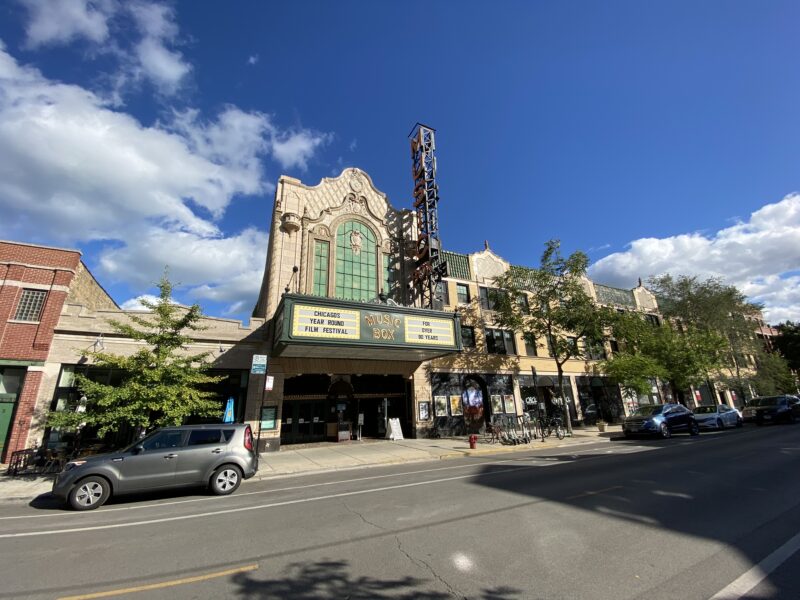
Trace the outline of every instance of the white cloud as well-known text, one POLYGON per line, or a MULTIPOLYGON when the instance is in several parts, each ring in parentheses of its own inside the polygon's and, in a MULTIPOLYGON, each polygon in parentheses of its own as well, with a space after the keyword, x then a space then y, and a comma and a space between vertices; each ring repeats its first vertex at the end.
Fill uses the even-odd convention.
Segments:
POLYGON ((167 94, 175 93, 184 78, 191 70, 191 65, 183 61, 182 55, 178 52, 168 50, 160 40, 146 36, 136 47, 136 53, 143 74, 154 83, 158 89, 167 94))
POLYGON ((258 54, 254 54, 256 55, 251 55, 248 57, 248 61, 247 61, 249 65, 254 65, 258 63, 259 59, 260 58, 258 54))
POLYGON ((156 296, 148 294, 144 294, 127 300, 120 304, 120 309, 131 311, 150 311, 143 303, 143 300, 153 304, 157 304, 159 302, 160 298, 156 296))
POLYGON ((101 253, 99 259, 101 270, 114 279, 125 279, 134 285, 150 287, 167 266, 170 280, 174 286, 189 290, 192 297, 220 302, 234 302, 246 296, 253 305, 260 286, 265 262, 268 234, 251 228, 229 237, 208 238, 191 232, 173 232, 158 228, 150 228, 139 231, 137 243, 117 248, 108 248, 101 253))
POLYGON ((119 69, 113 74, 115 102, 122 104, 122 92, 141 81, 150 81, 163 96, 173 95, 182 87, 193 67, 174 46, 180 43, 173 7, 148 0, 130 0, 121 3, 116 0, 20 0, 29 10, 29 20, 26 26, 27 45, 32 48, 48 45, 66 45, 80 38, 93 44, 93 49, 119 60, 119 69), (130 20, 134 22, 136 35, 129 39, 130 20), (124 30, 127 35, 114 35, 124 30))
POLYGON ((753 213, 748 220, 723 229, 710 236, 693 233, 683 234, 667 238, 645 238, 632 241, 628 250, 612 254, 598 261, 590 267, 589 272, 593 280, 626 287, 634 286, 637 279, 665 273, 695 275, 702 278, 719 277, 729 284, 735 285, 752 300, 764 303, 766 320, 772 323, 787 319, 800 320, 800 279, 796 272, 800 267, 800 194, 790 194, 779 202, 766 205, 753 213))
POLYGON ((67 44, 78 38, 83 38, 97 44, 105 43, 109 36, 108 20, 118 7, 112 0, 19 0, 28 9, 30 18, 26 26, 27 45, 33 48, 45 45, 54 45, 67 44))
POLYGON ((271 136, 280 134, 264 114, 244 112, 230 105, 214 120, 204 121, 196 111, 179 112, 171 122, 147 127, 131 116, 108 107, 100 97, 80 87, 46 80, 36 69, 21 66, 0 45, 0 181, 0 238, 37 240, 68 245, 99 239, 108 245, 100 256, 100 274, 148 288, 168 264, 173 281, 194 289, 194 297, 253 304, 261 281, 268 234, 250 229, 225 238, 216 223, 237 195, 265 193, 275 188, 264 181, 261 157, 269 155, 271 136))
POLYGON ((167 44, 175 43, 178 35, 178 28, 174 21, 174 12, 170 7, 152 2, 132 2, 128 7, 143 37, 134 49, 139 62, 134 68, 134 73, 139 76, 143 76, 152 81, 162 93, 171 94, 175 93, 192 68, 179 51, 168 49, 167 44))
POLYGON ((281 165, 285 169, 297 167, 304 172, 307 168, 308 160, 313 156, 317 148, 329 142, 332 137, 328 134, 319 134, 307 130, 303 130, 281 135, 275 135, 272 141, 272 150, 273 156, 281 165))

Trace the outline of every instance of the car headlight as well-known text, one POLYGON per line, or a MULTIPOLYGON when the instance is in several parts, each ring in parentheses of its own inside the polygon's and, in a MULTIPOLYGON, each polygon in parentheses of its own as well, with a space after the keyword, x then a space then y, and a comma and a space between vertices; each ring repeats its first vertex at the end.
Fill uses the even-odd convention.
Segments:
POLYGON ((80 466, 81 466, 87 462, 86 460, 74 460, 76 461, 71 461, 66 464, 63 469, 64 472, 69 471, 80 466))

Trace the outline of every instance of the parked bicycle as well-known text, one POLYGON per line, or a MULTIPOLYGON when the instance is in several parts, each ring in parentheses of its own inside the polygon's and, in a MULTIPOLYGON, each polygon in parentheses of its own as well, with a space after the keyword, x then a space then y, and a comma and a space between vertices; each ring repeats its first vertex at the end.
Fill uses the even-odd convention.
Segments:
POLYGON ((543 440, 553 434, 560 440, 565 439, 566 431, 560 418, 555 416, 547 420, 543 418, 539 421, 540 432, 543 440))

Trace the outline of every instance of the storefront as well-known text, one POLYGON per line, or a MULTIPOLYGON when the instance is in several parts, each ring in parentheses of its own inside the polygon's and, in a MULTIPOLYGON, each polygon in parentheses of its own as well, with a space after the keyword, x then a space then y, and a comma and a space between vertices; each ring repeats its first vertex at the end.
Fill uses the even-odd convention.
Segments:
MULTIPOLYGON (((535 379, 533 375, 522 375, 518 377, 521 395, 525 411, 538 410, 539 405, 543 405, 547 416, 563 416, 563 403, 558 386, 558 379, 556 375, 539 374, 535 379)), ((568 375, 563 375, 563 391, 565 400, 570 412, 570 418, 574 421, 577 417, 572 385, 572 377, 568 375)))
POLYGON ((394 304, 355 302, 295 294, 285 294, 276 313, 273 345, 270 361, 271 372, 283 372, 282 387, 269 397, 280 410, 280 444, 289 444, 356 439, 367 437, 385 437, 391 420, 398 423, 405 437, 414 437, 416 430, 416 412, 410 379, 422 361, 460 350, 458 317, 451 313, 405 307, 394 304))
POLYGON ((625 415, 619 386, 611 382, 607 377, 595 376, 590 377, 578 376, 576 381, 581 407, 583 414, 596 414, 598 418, 610 423, 619 422, 625 415))
POLYGON ((26 368, 22 367, 10 366, 1 365, 0 368, 0 454, 1 456, 9 437, 20 392, 25 378, 26 368))

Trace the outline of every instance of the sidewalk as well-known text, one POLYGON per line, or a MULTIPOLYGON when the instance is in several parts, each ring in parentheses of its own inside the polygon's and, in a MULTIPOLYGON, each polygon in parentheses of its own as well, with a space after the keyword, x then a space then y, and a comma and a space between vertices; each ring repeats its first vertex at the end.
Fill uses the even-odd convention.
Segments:
MULTIPOLYGON (((559 441, 556 437, 547 438, 544 443, 539 440, 517 445, 490 444, 479 441, 476 449, 470 449, 467 437, 432 439, 407 439, 395 441, 373 439, 346 443, 322 443, 303 446, 287 446, 276 452, 261 454, 258 472, 252 480, 266 480, 291 475, 393 464, 447 459, 536 450, 550 450, 554 448, 597 441, 608 440, 621 434, 621 425, 608 425, 603 434, 595 427, 576 428, 572 436, 559 441)), ((29 501, 39 495, 50 492, 53 476, 24 476, 12 477, 0 474, 0 502, 11 501, 29 501)), ((5 473, 5 467, 0 465, 1 473, 5 473)))

